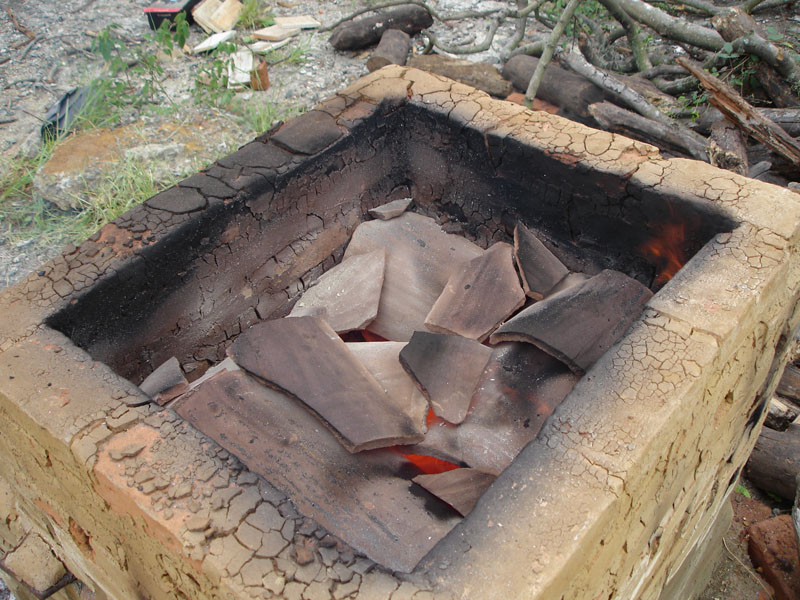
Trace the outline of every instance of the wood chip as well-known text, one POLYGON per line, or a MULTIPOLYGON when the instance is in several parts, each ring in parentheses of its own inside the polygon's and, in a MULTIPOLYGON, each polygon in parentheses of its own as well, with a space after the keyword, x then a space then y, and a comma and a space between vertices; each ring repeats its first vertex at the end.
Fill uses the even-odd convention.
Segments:
POLYGON ((386 449, 355 455, 349 454, 326 428, 320 427, 316 418, 292 398, 266 387, 239 371, 220 374, 177 401, 175 408, 178 414, 242 461, 250 469, 287 494, 298 511, 316 522, 359 552, 389 569, 408 573, 459 520, 448 508, 439 512, 428 510, 430 504, 422 494, 414 493, 410 479, 420 471, 409 472, 408 465, 399 452, 386 449))
POLYGON ((423 438, 423 430, 389 400, 383 388, 325 322, 313 317, 298 317, 273 320, 255 325, 240 335, 231 346, 229 352, 239 366, 278 389, 288 393, 302 402, 320 418, 322 422, 334 432, 349 451, 353 452, 419 441, 423 438))
POLYGON ((227 68, 228 78, 228 88, 233 89, 239 87, 249 86, 250 81, 250 74, 255 67, 255 62, 253 54, 249 49, 241 49, 231 55, 231 60, 228 64, 227 68))
POLYGON ((338 334, 363 329, 377 317, 384 277, 385 253, 383 247, 368 253, 349 257, 319 277, 316 283, 307 290, 294 306, 289 316, 294 317, 320 315, 322 310, 328 323, 338 334))
POLYGON ((415 380, 430 402, 435 414, 451 423, 461 423, 465 418, 474 392, 480 380, 491 354, 491 349, 473 340, 458 336, 417 331, 413 335, 410 342, 400 353, 400 360, 404 368, 415 380))
POLYGON ((493 475, 469 468, 461 468, 437 474, 426 474, 415 477, 413 481, 451 506, 463 516, 467 516, 472 510, 481 496, 497 477, 493 475))
POLYGON ((213 34, 192 49, 192 52, 196 54, 202 52, 210 51, 216 48, 221 44, 231 39, 235 36, 235 31, 225 31, 213 34))
POLYGON ((530 306, 502 325, 491 337, 492 344, 504 341, 522 341, 534 344, 563 361, 575 371, 586 371, 624 334, 627 329, 640 315, 652 292, 639 282, 618 271, 605 270, 581 284, 571 287, 530 306))
POLYGON ((429 330, 440 333, 451 333, 482 341, 500 324, 524 304, 526 297, 522 289, 514 266, 512 245, 498 241, 482 255, 465 264, 452 275, 425 320, 425 325, 429 330))
POLYGON ((345 258, 383 248, 387 250, 384 284, 378 315, 368 328, 372 332, 392 341, 408 341, 416 330, 425 330, 424 321, 453 271, 465 262, 482 254, 483 250, 463 237, 445 233, 434 220, 412 212, 407 212, 388 221, 375 220, 362 223, 356 228, 345 254, 345 258))

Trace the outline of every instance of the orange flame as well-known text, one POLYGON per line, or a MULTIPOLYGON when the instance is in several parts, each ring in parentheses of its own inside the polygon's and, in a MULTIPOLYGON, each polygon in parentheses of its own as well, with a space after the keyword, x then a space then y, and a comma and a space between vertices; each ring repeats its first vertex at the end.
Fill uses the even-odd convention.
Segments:
POLYGON ((413 464, 425 474, 437 474, 460 468, 459 466, 448 461, 425 455, 407 454, 403 453, 401 456, 413 464))
POLYGON ((685 240, 685 225, 681 223, 665 223, 658 226, 656 236, 642 245, 639 250, 653 260, 659 272, 655 280, 655 284, 663 284, 670 280, 686 262, 685 250, 683 245, 685 240))

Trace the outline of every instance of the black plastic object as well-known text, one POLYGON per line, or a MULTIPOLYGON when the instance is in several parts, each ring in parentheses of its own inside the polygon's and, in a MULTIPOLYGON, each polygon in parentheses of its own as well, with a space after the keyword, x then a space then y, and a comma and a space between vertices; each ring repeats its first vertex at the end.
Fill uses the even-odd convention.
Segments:
POLYGON ((87 86, 83 86, 72 90, 66 93, 53 105, 48 110, 44 118, 44 122, 41 128, 41 135, 45 138, 49 137, 54 138, 66 133, 76 118, 88 103, 91 96, 91 88, 87 86))
POLYGON ((158 29, 164 21, 168 21, 172 22, 180 12, 185 12, 188 24, 192 22, 191 9, 198 4, 200 0, 156 0, 148 6, 144 8, 144 12, 147 17, 149 26, 154 30, 158 29))

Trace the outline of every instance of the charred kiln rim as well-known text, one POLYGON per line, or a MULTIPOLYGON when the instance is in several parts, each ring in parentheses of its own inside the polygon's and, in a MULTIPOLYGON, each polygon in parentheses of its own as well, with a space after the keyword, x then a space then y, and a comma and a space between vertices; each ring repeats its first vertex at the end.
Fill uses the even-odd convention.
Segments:
MULTIPOLYGON (((5 400, 53 437, 71 446, 74 455, 91 470, 107 441, 155 414, 137 388, 88 355, 46 323, 106 274, 147 256, 148 248, 185 231, 263 181, 263 177, 279 178, 337 142, 365 117, 414 107, 446 116, 453 123, 485 135, 506 136, 568 165, 576 162, 626 186, 717 208, 739 224, 732 232, 715 235, 651 301, 645 313, 622 340, 592 368, 550 420, 536 441, 528 446, 485 495, 473 513, 430 553, 410 579, 423 590, 433 584, 456 595, 478 591, 484 599, 560 588, 571 567, 581 570, 586 538, 602 544, 622 505, 635 499, 637 479, 662 455, 653 447, 679 433, 680 414, 689 410, 715 370, 726 364, 746 334, 740 324, 753 319, 788 318, 790 307, 782 306, 785 316, 757 315, 768 296, 788 285, 798 287, 787 258, 800 241, 800 196, 788 190, 752 180, 689 159, 663 159, 654 147, 502 101, 458 83, 412 69, 390 66, 362 78, 313 110, 254 141, 293 155, 266 174, 251 164, 225 185, 231 196, 194 193, 194 202, 172 202, 166 193, 135 209, 79 247, 66 248, 63 255, 0 296, 0 392, 5 400), (312 118, 325 124, 328 137, 298 148, 280 132, 312 118), (118 426, 110 425, 122 404, 135 408, 136 419, 118 426), (62 406, 46 382, 70 391, 70 401, 62 406), (74 269, 107 251, 109 255, 76 277, 74 269), (134 237, 134 223, 147 224, 144 236, 134 237), (106 430, 105 437, 95 434, 100 423, 106 430)), ((645 577, 649 569, 647 561, 630 578, 645 577)), ((200 190, 206 183, 195 178, 183 184, 200 190)), ((752 408, 753 423, 758 423, 761 405, 752 408)))

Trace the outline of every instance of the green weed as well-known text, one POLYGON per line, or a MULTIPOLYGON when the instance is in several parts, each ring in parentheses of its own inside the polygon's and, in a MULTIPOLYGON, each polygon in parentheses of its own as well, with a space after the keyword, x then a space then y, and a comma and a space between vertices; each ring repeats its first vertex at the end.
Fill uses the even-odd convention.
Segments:
POLYGON ((749 491, 743 485, 739 484, 737 484, 735 488, 735 492, 740 494, 746 497, 747 498, 751 498, 751 495, 749 491))
POLYGON ((243 8, 239 18, 238 25, 245 29, 257 29, 273 25, 275 22, 272 14, 267 12, 262 0, 244 0, 243 4, 243 8))

